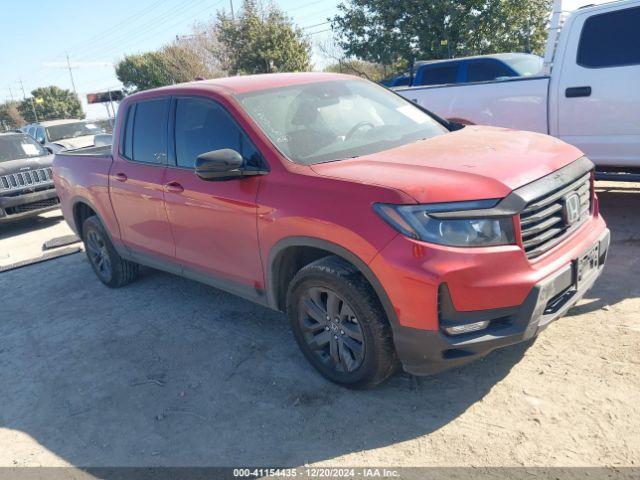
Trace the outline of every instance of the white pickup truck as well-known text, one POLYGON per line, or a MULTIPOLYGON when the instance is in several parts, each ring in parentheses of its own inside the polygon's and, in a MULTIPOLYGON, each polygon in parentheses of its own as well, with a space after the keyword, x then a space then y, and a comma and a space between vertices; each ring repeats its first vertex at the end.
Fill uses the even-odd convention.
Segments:
POLYGON ((556 0, 547 47, 544 75, 466 84, 399 88, 398 93, 445 118, 462 123, 500 126, 549 134, 562 139, 580 148, 598 167, 597 177, 603 179, 640 180, 640 0, 628 0, 581 8, 568 15, 562 11, 562 1, 556 0))

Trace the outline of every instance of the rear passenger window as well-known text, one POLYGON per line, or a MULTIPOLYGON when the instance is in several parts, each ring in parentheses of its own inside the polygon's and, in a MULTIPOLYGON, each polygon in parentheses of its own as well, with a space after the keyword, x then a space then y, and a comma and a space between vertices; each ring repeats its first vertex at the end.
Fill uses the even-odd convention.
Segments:
POLYGON ((515 75, 511 70, 501 63, 497 61, 473 61, 468 64, 467 79, 468 82, 476 82, 491 81, 501 77, 511 77, 515 75))
POLYGON ((259 168, 263 165, 262 158, 247 136, 223 107, 212 101, 195 98, 177 99, 175 115, 175 144, 177 165, 181 167, 194 168, 196 159, 200 155, 207 152, 220 149, 233 149, 242 155, 248 166, 259 168))
POLYGON ((457 83, 457 79, 459 66, 458 64, 450 64, 448 65, 438 65, 423 67, 422 68, 418 75, 418 80, 417 84, 422 85, 436 85, 457 83))
POLYGON ((590 68, 599 68, 623 66, 640 64, 640 7, 636 7, 598 15, 589 18, 585 21, 581 35, 577 58, 577 63, 582 66, 590 68))
POLYGON ((156 99, 158 100, 142 101, 137 103, 133 111, 133 115, 129 114, 134 119, 129 118, 127 124, 127 130, 129 130, 129 124, 132 123, 132 128, 129 135, 125 134, 125 153, 127 145, 127 138, 131 138, 131 154, 130 159, 139 162, 158 164, 166 163, 167 139, 167 120, 169 104, 169 99, 156 99))

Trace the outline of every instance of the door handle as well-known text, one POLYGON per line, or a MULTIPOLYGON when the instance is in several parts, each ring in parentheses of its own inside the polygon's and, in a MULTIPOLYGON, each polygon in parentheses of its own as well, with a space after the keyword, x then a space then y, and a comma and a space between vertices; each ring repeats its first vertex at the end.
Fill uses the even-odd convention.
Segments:
POLYGON ((127 175, 123 173, 116 173, 114 176, 114 178, 118 181, 122 182, 126 182, 128 179, 127 175))
POLYGON ((165 191, 172 193, 181 193, 184 191, 184 187, 179 183, 174 181, 168 183, 164 185, 165 191))
POLYGON ((592 92, 592 88, 589 86, 585 86, 581 87, 571 87, 566 89, 565 94, 567 98, 585 97, 589 97, 592 92))

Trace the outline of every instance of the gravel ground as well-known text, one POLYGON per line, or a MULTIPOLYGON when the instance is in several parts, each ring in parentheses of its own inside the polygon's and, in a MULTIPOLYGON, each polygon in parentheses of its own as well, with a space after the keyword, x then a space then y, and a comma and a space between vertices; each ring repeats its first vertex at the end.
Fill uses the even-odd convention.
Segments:
MULTIPOLYGON (((638 466, 640 459, 640 281, 640 184, 599 184, 602 207, 614 238, 606 272, 583 302, 543 332, 535 343, 503 349, 474 364, 419 381, 400 373, 376 390, 355 393, 327 383, 306 363, 294 343, 284 316, 211 288, 149 269, 138 282, 116 292, 100 285, 81 253, 0 274, 3 302, 0 311, 0 466, 160 466, 299 465, 316 463, 345 466, 638 466)), ((44 227, 35 221, 32 234, 26 235, 23 226, 0 229, 0 259, 31 238, 32 251, 49 237, 68 233, 58 219, 44 227)))

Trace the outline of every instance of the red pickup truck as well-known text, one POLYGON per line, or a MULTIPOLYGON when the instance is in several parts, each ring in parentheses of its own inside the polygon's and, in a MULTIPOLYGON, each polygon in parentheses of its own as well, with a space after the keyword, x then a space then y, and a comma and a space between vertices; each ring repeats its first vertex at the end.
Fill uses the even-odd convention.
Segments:
POLYGON ((601 273, 609 245, 609 232, 600 214, 593 186, 594 165, 575 148, 549 136, 496 128, 451 124, 378 85, 351 76, 311 73, 248 76, 195 82, 142 92, 128 97, 121 103, 111 149, 96 147, 55 155, 54 176, 66 220, 84 241, 88 258, 99 279, 109 287, 120 287, 136 279, 140 263, 200 281, 287 313, 298 345, 312 365, 331 381, 356 388, 379 384, 401 364, 410 374, 431 374, 476 359, 497 348, 530 339, 577 302, 601 273))

